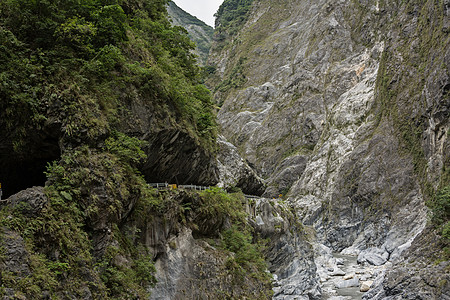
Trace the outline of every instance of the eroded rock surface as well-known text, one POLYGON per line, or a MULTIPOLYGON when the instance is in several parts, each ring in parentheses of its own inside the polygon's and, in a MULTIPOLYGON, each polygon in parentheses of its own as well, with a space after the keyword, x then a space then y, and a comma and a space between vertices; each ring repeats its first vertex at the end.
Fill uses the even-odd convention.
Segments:
POLYGON ((294 214, 290 211, 289 207, 274 200, 270 200, 265 198, 257 199, 255 205, 250 205, 251 211, 250 215, 254 223, 256 232, 261 234, 261 237, 269 240, 266 256, 269 263, 269 270, 274 276, 274 294, 273 299, 320 299, 321 291, 319 284, 319 278, 316 273, 316 266, 314 260, 314 255, 312 246, 303 227, 296 219, 294 214))
POLYGON ((19 210, 23 214, 30 217, 41 215, 40 214, 42 210, 48 202, 47 196, 45 195, 43 187, 34 187, 21 191, 5 200, 4 200, 3 204, 7 204, 19 210))
POLYGON ((241 189, 245 194, 252 195, 256 195, 260 196, 264 192, 265 186, 264 180, 258 176, 256 172, 243 160, 235 146, 230 143, 223 137, 219 135, 218 142, 219 152, 217 157, 217 161, 219 169, 219 186, 227 189, 237 187, 241 189))
MULTIPOLYGON (((265 1, 255 1, 248 20, 241 31, 222 49, 214 49, 209 61, 217 66, 216 81, 224 80, 215 93, 218 103, 223 103, 218 116, 225 137, 236 146, 240 153, 269 183, 264 195, 271 197, 286 193, 301 222, 314 228, 318 242, 338 252, 359 257, 359 263, 384 268, 388 279, 383 284, 387 292, 394 289, 393 278, 404 278, 404 283, 410 290, 408 295, 420 295, 414 276, 401 277, 399 272, 390 273, 405 257, 409 248, 423 242, 418 239, 427 226, 428 207, 424 204, 431 198, 427 189, 436 189, 445 184, 445 167, 449 162, 449 126, 448 67, 450 56, 448 33, 448 0, 440 6, 412 1, 401 2, 325 1, 285 1, 281 4, 265 1), (243 79, 237 88, 223 86, 230 77, 239 75, 243 79)), ((435 286, 432 296, 445 295, 447 288, 443 283, 442 291, 435 286)), ((445 270, 430 268, 434 270, 441 275, 445 270)), ((383 280, 377 280, 372 286, 380 285, 383 280)))

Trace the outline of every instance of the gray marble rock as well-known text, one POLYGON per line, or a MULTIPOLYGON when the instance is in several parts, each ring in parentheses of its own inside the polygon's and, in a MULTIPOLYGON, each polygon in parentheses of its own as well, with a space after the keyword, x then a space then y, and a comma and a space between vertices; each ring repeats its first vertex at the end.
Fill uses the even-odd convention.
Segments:
POLYGON ((287 206, 271 199, 262 198, 252 205, 250 217, 254 220, 261 220, 255 223, 255 231, 261 235, 261 237, 269 240, 266 252, 267 261, 269 262, 269 271, 276 276, 273 299, 281 300, 286 299, 320 299, 321 293, 314 257, 313 248, 306 235, 295 219, 295 215, 292 214, 287 206))
MULTIPOLYGON (((449 128, 448 71, 450 48, 446 35, 448 24, 439 20, 448 20, 448 0, 435 10, 427 4, 408 1, 400 3, 375 1, 285 1, 282 6, 263 0, 253 6, 247 22, 229 47, 213 48, 209 62, 218 66, 217 81, 226 80, 241 58, 246 58, 241 68, 246 80, 243 84, 226 92, 217 91, 215 97, 222 106, 217 116, 222 134, 237 147, 240 154, 268 183, 265 195, 272 197, 283 192, 302 223, 313 228, 316 242, 326 245, 334 251, 357 256, 369 265, 386 265, 387 269, 400 262, 427 226, 428 210, 423 185, 426 180, 429 187, 438 188, 450 152, 448 134, 449 128), (422 20, 428 20, 436 34, 432 35, 419 28, 422 20), (435 43, 425 42, 430 35, 439 40, 435 43), (417 68, 419 60, 423 62, 423 68, 417 68)), ((317 271, 323 278, 327 268, 318 265, 317 271)), ((410 284, 409 289, 420 289, 410 284)))
POLYGON ((219 182, 218 186, 222 187, 226 189, 237 187, 241 189, 244 194, 261 196, 265 189, 265 183, 263 179, 259 177, 253 169, 243 160, 235 146, 228 142, 223 136, 219 136, 217 141, 219 150, 217 157, 217 163, 219 171, 219 182))
POLYGON ((366 262, 372 265, 378 266, 382 265, 386 263, 389 257, 389 253, 386 251, 379 248, 370 248, 360 252, 358 256, 357 262, 360 263, 364 263, 366 262))
POLYGON ((352 287, 356 287, 359 286, 359 279, 356 277, 353 278, 348 280, 341 280, 339 281, 335 284, 336 288, 340 289, 352 287))

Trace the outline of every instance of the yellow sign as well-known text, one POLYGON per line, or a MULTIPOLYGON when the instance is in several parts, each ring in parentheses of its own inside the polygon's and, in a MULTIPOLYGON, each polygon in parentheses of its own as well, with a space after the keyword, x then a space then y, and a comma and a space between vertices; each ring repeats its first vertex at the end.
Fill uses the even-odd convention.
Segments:
POLYGON ((1 182, 0 184, 0 190, 1 188, 1 182))

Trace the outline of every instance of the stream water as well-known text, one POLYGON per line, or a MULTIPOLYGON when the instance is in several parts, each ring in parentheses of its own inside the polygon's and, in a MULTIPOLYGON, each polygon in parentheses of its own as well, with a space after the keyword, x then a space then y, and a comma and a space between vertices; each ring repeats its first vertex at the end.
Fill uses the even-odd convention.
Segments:
MULTIPOLYGON (((337 288, 336 285, 345 281, 343 276, 331 276, 327 281, 323 282, 322 287, 323 294, 322 295, 322 300, 358 300, 362 299, 363 294, 360 290, 359 284, 355 287, 341 288, 337 288)), ((332 255, 343 263, 339 265, 339 269, 341 270, 346 274, 352 274, 359 279, 360 275, 364 272, 357 264, 357 257, 353 256, 345 255, 335 253, 332 255)))

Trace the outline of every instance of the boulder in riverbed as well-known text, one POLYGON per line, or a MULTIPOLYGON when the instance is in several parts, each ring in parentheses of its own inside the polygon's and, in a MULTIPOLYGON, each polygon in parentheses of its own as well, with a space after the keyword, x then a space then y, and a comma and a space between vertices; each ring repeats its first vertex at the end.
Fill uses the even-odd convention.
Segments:
POLYGON ((348 273, 350 274, 346 274, 343 278, 345 280, 349 280, 354 278, 355 277, 355 273, 348 273))
POLYGON ((344 276, 345 274, 345 272, 338 268, 336 268, 331 272, 328 274, 331 276, 344 276))
POLYGON ((364 281, 366 282, 362 282, 360 288, 360 292, 365 292, 369 291, 371 286, 372 286, 373 282, 374 281, 364 281))
POLYGON ((359 286, 359 279, 356 277, 353 278, 348 280, 342 280, 335 283, 336 288, 340 289, 344 288, 355 287, 359 286))

